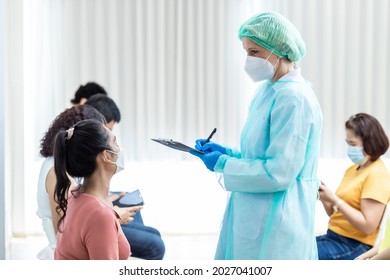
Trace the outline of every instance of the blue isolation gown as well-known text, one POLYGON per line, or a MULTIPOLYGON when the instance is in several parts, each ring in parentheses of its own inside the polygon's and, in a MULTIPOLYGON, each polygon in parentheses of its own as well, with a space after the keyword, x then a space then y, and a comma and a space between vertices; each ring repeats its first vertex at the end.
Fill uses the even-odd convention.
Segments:
POLYGON ((251 103, 245 125, 242 130, 240 144, 241 151, 227 149, 229 155, 222 155, 216 163, 215 171, 223 175, 224 186, 230 193, 221 228, 215 259, 283 259, 318 259, 315 237, 315 208, 319 183, 317 172, 323 117, 320 106, 310 84, 303 79, 298 67, 276 82, 267 81, 259 87, 251 103))

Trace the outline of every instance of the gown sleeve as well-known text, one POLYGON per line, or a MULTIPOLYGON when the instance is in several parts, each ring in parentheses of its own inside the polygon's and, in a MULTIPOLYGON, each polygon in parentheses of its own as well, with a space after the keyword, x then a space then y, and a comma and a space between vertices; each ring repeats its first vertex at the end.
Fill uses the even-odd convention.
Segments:
POLYGON ((260 159, 237 158, 226 155, 220 157, 215 167, 215 171, 223 173, 226 190, 231 191, 235 191, 257 193, 266 193, 282 191, 287 189, 294 183, 304 164, 310 142, 310 134, 314 121, 314 116, 313 109, 303 95, 298 92, 293 92, 285 90, 279 94, 274 103, 270 115, 270 127, 269 131, 259 131, 259 133, 269 133, 269 144, 265 151, 265 155, 260 159))

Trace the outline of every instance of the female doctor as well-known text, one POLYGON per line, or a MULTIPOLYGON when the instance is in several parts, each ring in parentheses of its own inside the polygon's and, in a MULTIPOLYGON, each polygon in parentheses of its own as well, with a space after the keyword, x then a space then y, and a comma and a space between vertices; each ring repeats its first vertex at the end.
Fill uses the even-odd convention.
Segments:
POLYGON ((323 117, 319 103, 309 83, 305 81, 295 63, 305 55, 305 45, 297 29, 285 17, 273 12, 266 12, 254 16, 245 22, 239 29, 239 37, 247 54, 245 69, 254 82, 264 81, 258 89, 250 105, 246 122, 241 133, 240 151, 201 139, 196 140, 195 148, 206 153, 190 152, 202 160, 209 170, 223 174, 224 186, 230 193, 219 238, 215 259, 318 259, 314 227, 315 207, 319 182, 316 176, 323 117))

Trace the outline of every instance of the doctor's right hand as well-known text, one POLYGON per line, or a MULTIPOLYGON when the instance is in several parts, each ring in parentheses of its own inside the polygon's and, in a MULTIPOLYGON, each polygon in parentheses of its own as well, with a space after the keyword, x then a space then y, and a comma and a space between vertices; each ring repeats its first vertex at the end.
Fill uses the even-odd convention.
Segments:
POLYGON ((207 142, 206 144, 206 139, 198 139, 196 140, 195 149, 208 153, 216 151, 220 152, 222 154, 227 154, 226 149, 225 147, 220 145, 213 142, 207 142))

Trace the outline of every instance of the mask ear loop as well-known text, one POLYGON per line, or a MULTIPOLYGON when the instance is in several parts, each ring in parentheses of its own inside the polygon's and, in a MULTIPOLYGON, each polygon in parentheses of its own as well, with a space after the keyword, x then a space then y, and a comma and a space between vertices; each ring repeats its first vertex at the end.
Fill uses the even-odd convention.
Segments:
POLYGON ((119 152, 115 152, 111 150, 108 150, 107 148, 106 152, 113 154, 117 156, 117 160, 115 162, 111 160, 107 159, 108 162, 116 165, 118 164, 118 161, 120 157, 120 154, 122 150, 119 146, 120 151, 119 149, 119 152))
MULTIPOLYGON (((274 76, 271 78, 275 77, 277 69, 278 68, 281 57, 279 56, 278 55, 278 59, 275 65, 273 65, 274 76)), ((272 64, 269 60, 270 56, 273 54, 273 50, 271 50, 271 51, 267 58, 266 57, 266 61, 268 61, 272 66, 272 64)))
POLYGON ((274 68, 275 73, 279 65, 281 58, 282 57, 278 57, 278 59, 274 67, 274 68))
MULTIPOLYGON (((104 162, 113 164, 117 164, 111 160, 105 155, 103 157, 104 162)), ((105 153, 110 153, 115 154, 115 152, 108 150, 104 150, 107 152, 105 153)))
MULTIPOLYGON (((276 70, 279 65, 279 64, 281 57, 278 56, 278 59, 276 63, 273 67, 273 68, 276 73, 276 70)), ((266 57, 266 61, 269 61, 270 56, 274 53, 272 49, 271 51, 267 58, 266 57)))
POLYGON ((273 53, 273 51, 272 49, 270 53, 266 59, 268 62, 268 60, 273 53))

